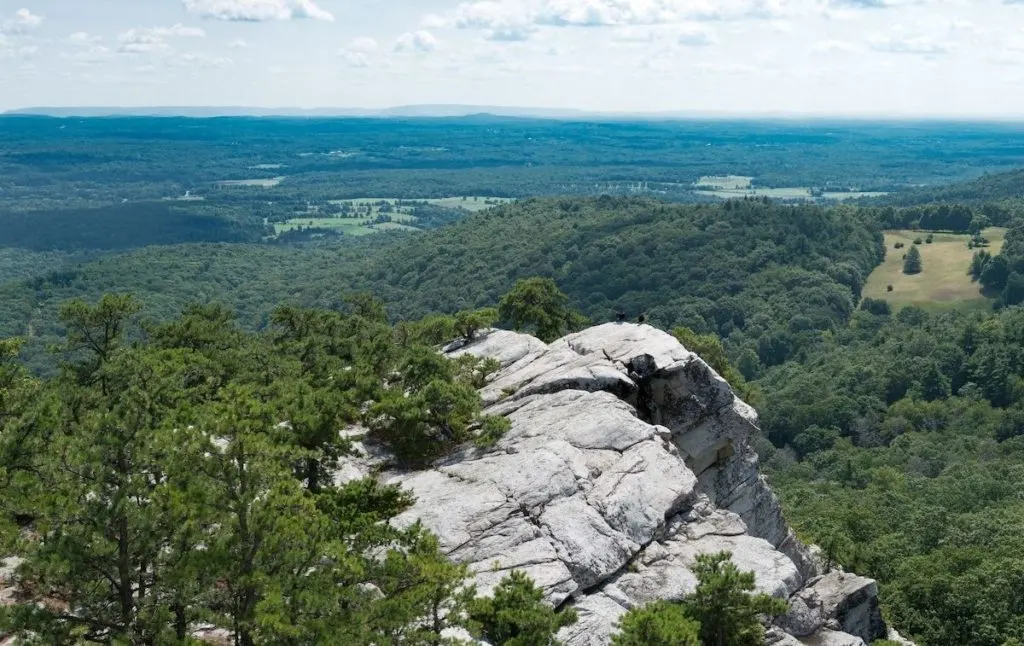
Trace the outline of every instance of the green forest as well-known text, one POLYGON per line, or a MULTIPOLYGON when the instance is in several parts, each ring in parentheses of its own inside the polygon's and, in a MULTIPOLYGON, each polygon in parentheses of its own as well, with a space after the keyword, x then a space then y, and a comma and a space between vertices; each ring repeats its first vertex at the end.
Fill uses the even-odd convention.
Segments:
MULTIPOLYGON (((0 465, 3 548, 25 556, 23 602, 0 614, 0 624, 46 643, 174 644, 192 638, 189 626, 207 624, 246 636, 243 644, 447 644, 449 626, 497 644, 542 645, 574 618, 571 607, 549 608, 532 581, 510 575, 494 600, 460 588, 469 573, 442 557, 433 538, 418 526, 398 530, 385 523, 410 505, 403 492, 366 481, 335 487, 326 475, 347 448, 333 430, 359 423, 400 460, 439 456, 467 443, 485 447, 503 432, 502 420, 483 415, 477 390, 495 366, 442 360, 440 345, 488 326, 528 328, 547 341, 588 323, 644 318, 700 353, 761 415, 760 462, 800 537, 821 547, 827 561, 878 580, 885 619, 921 646, 1011 646, 1024 643, 1024 211, 1022 171, 1002 172, 1024 163, 1019 126, 993 123, 960 138, 955 124, 712 122, 618 123, 477 118, 424 120, 152 119, 54 119, 4 116, 0 121, 0 339, 0 465), (923 250, 934 232, 961 236, 968 255, 961 274, 982 306, 896 305, 861 290, 886 255, 910 252, 885 246, 885 231, 919 231, 923 250), (383 230, 363 237, 312 229, 276 236, 274 224, 343 211, 343 199, 404 200, 461 196, 517 199, 476 212, 450 204, 417 205, 415 230, 383 230), (757 186, 876 190, 889 194, 847 202, 700 197, 691 189, 701 176, 750 175, 757 186), (987 227, 1007 229, 1001 250, 983 238, 987 227), (273 186, 221 184, 283 177, 273 186)), ((752 579, 720 555, 703 563, 701 587, 685 602, 640 608, 624 616, 615 645, 760 643, 758 615, 782 612, 752 592, 752 579), (717 602, 726 597, 743 602, 728 615, 717 602)))

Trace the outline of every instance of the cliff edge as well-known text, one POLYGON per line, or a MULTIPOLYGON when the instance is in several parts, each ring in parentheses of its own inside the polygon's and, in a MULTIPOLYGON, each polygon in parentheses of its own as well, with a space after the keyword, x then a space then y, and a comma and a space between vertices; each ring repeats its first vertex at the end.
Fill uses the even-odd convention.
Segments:
MULTIPOLYGON (((495 447, 486 451, 471 449, 440 461, 427 471, 382 474, 384 479, 412 490, 417 503, 394 521, 402 524, 419 520, 439 537, 443 551, 455 560, 470 564, 481 592, 490 589, 511 569, 523 570, 542 586, 551 604, 573 604, 581 620, 559 635, 570 646, 608 645, 617 620, 627 609, 659 599, 680 599, 697 585, 691 568, 697 554, 729 550, 739 568, 756 573, 758 589, 789 600, 792 609, 769 632, 769 645, 857 646, 887 637, 874 581, 844 572, 822 573, 815 558, 786 525, 778 500, 759 473, 751 439, 758 432, 756 415, 704 361, 667 333, 645 325, 610 323, 573 334, 547 345, 526 335, 493 329, 470 343, 445 350, 453 357, 465 353, 498 359, 502 366, 481 392, 488 414, 506 415, 513 427, 495 447)), ((369 471, 355 459, 338 472, 341 479, 357 478, 369 471)))

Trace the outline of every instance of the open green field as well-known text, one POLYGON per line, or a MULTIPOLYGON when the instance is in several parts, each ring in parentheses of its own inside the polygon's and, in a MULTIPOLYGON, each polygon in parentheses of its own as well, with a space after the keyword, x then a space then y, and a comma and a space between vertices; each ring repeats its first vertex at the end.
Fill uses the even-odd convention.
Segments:
POLYGON ((261 179, 231 180, 225 180, 216 183, 222 187, 254 187, 271 188, 279 185, 286 178, 282 176, 278 177, 261 179))
POLYGON ((374 233, 375 228, 367 224, 370 220, 363 218, 343 218, 339 217, 329 218, 318 218, 300 217, 291 219, 282 223, 275 223, 275 232, 279 235, 285 232, 300 228, 321 228, 338 230, 345 235, 359 236, 374 233))
POLYGON ((811 189, 806 187, 768 188, 749 188, 722 188, 710 190, 701 189, 695 191, 696 194, 724 199, 748 197, 760 197, 764 196, 775 199, 786 200, 804 199, 809 200, 848 200, 866 197, 877 197, 887 194, 883 192, 847 191, 824 192, 820 197, 812 196, 811 189))
MULTIPOLYGON (((970 236, 965 234, 934 233, 934 243, 918 245, 922 258, 923 272, 916 275, 903 274, 903 253, 913 245, 914 238, 927 238, 927 232, 913 231, 891 231, 885 233, 886 259, 870 275, 863 290, 863 296, 887 300, 894 309, 915 305, 933 309, 946 309, 954 307, 982 307, 989 301, 981 293, 979 284, 972 281, 967 272, 975 250, 967 247, 970 236), (904 242, 904 249, 894 249, 896 242, 904 242), (893 285, 893 291, 887 291, 887 285, 893 285)), ((982 234, 991 241, 988 251, 994 255, 999 253, 1003 245, 1006 229, 992 227, 982 234)))
POLYGON ((710 191, 723 190, 743 190, 751 188, 751 183, 754 178, 750 176, 727 175, 723 176, 703 176, 698 179, 695 185, 710 191))
POLYGON ((480 196, 452 196, 454 197, 419 199, 404 199, 380 197, 376 197, 336 200, 331 200, 330 203, 336 205, 367 213, 372 213, 373 218, 381 212, 382 207, 386 204, 390 210, 384 212, 393 213, 411 213, 416 205, 433 205, 448 208, 459 208, 474 212, 484 210, 510 202, 511 198, 503 198, 480 196))
POLYGON ((450 208, 461 208, 473 212, 484 210, 513 201, 509 198, 502 198, 475 196, 459 196, 455 197, 430 199, 422 201, 435 205, 450 208))

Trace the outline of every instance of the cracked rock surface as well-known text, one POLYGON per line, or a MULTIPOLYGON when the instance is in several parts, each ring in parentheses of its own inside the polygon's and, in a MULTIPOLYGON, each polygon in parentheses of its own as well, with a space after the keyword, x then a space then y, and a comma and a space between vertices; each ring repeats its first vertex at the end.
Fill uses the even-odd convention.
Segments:
POLYGON ((854 645, 885 637, 874 581, 837 572, 822 576, 810 551, 796 539, 784 519, 777 499, 759 474, 751 437, 758 432, 756 415, 706 363, 671 336, 650 326, 613 322, 573 334, 548 345, 526 335, 496 330, 448 352, 496 358, 503 366, 481 392, 488 413, 505 415, 513 427, 495 447, 486 451, 472 449, 440 461, 429 471, 383 474, 388 483, 399 483, 413 492, 417 503, 394 521, 401 525, 421 520, 451 558, 470 565, 481 593, 489 590, 511 569, 523 569, 544 591, 551 604, 574 604, 581 620, 559 635, 570 646, 602 646, 609 643, 618 617, 628 609, 660 598, 678 599, 693 591, 697 581, 691 570, 697 554, 729 550, 740 569, 756 572, 758 589, 791 600, 792 609, 771 632, 775 644, 854 645))

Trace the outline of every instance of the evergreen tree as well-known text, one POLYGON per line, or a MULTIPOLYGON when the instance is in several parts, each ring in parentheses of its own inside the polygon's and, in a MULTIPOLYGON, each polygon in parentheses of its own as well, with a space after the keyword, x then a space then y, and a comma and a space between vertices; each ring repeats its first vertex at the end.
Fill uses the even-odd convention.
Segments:
POLYGON ((698 622, 688 617, 682 605, 668 601, 660 600, 640 608, 633 608, 622 617, 618 624, 619 632, 612 637, 612 646, 700 646, 700 626, 698 622))
POLYGON ((786 612, 787 605, 785 601, 763 593, 751 594, 755 587, 755 576, 752 572, 742 573, 731 560, 731 553, 698 554, 693 570, 698 579, 697 590, 683 601, 687 615, 700 623, 701 643, 705 646, 761 646, 764 642, 764 629, 759 618, 762 615, 775 616, 786 612))
POLYGON ((550 278, 534 277, 517 281, 513 289, 499 301, 499 315, 510 322, 517 331, 529 326, 542 341, 551 342, 569 332, 579 329, 586 322, 583 317, 569 307, 567 297, 550 278))
POLYGON ((570 609, 556 611, 543 601, 543 591, 535 585, 525 573, 515 569, 501 581, 493 593, 493 597, 481 597, 470 602, 468 612, 472 633, 495 646, 556 646, 560 643, 555 638, 555 634, 563 627, 577 622, 576 613, 570 609))
POLYGON ((903 273, 909 275, 919 274, 923 269, 921 255, 917 246, 911 246, 904 259, 903 269, 903 273))

